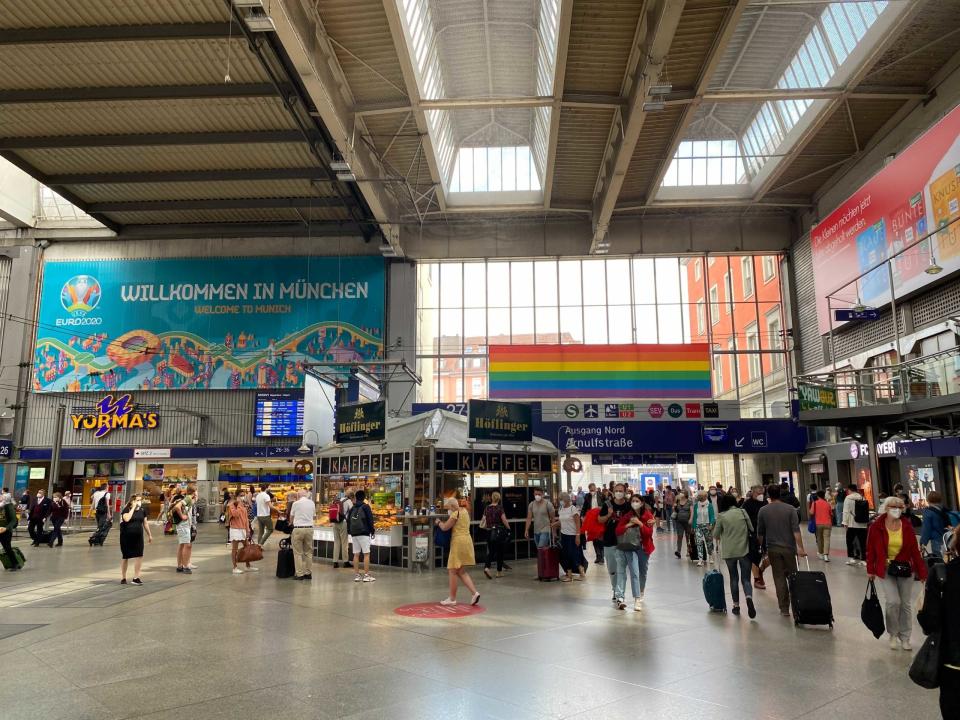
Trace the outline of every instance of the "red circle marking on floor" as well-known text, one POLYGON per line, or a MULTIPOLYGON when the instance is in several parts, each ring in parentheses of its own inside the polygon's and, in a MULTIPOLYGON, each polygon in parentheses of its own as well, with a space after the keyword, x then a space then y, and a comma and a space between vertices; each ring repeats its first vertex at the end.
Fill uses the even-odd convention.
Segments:
POLYGON ((395 614, 408 617, 428 619, 448 619, 459 618, 481 613, 485 611, 485 607, 478 605, 470 605, 466 603, 449 606, 440 605, 438 601, 433 603, 420 603, 401 606, 394 609, 395 614))

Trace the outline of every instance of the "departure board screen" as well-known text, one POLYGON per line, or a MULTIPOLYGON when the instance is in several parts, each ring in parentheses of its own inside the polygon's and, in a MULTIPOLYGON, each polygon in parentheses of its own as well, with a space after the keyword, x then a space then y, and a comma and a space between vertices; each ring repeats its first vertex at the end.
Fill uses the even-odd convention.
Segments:
POLYGON ((255 419, 254 436, 259 437, 299 437, 303 435, 304 412, 304 390, 292 390, 290 391, 257 392, 255 402, 255 419))

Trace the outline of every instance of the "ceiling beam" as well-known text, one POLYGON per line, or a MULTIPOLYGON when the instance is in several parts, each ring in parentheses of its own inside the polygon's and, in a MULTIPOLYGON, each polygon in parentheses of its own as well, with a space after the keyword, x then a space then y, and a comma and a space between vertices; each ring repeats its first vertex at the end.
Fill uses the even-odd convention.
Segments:
MULTIPOLYGON (((304 98, 312 107, 307 108, 316 124, 322 124, 334 149, 349 160, 352 169, 358 178, 379 179, 387 174, 380 160, 364 141, 355 141, 365 131, 351 111, 354 103, 346 78, 334 52, 315 3, 306 4, 295 0, 273 0, 270 14, 276 27, 276 40, 288 60, 289 72, 294 74, 303 89, 304 98)), ((399 242, 399 229, 390 224, 399 215, 398 202, 383 183, 359 181, 354 187, 362 196, 386 241, 398 255, 403 254, 399 242)))
POLYGON ((397 0, 382 0, 403 77, 413 116, 422 140, 422 151, 427 162, 431 180, 437 188, 435 197, 441 211, 446 210, 445 193, 442 182, 442 172, 438 164, 434 141, 426 117, 420 96, 416 73, 413 63, 412 52, 397 0))
POLYGON ((301 179, 328 182, 328 173, 322 169, 305 167, 303 168, 265 168, 230 170, 198 170, 176 171, 137 172, 83 173, 60 174, 47 176, 48 185, 54 187, 68 185, 144 184, 157 183, 256 181, 296 180, 301 179))
POLYGON ((301 210, 308 210, 316 208, 345 207, 351 200, 338 197, 296 197, 292 198, 223 198, 176 200, 112 201, 89 203, 86 210, 91 213, 150 212, 165 211, 257 209, 278 209, 289 208, 301 210))
POLYGON ((273 131, 234 131, 216 132, 95 135, 74 135, 0 138, 0 150, 24 150, 95 147, 121 147, 197 145, 290 143, 305 142, 301 132, 296 130, 275 130, 273 131))
POLYGON ((713 44, 707 56, 695 86, 692 100, 685 108, 671 138, 671 142, 659 164, 658 169, 646 189, 645 199, 648 203, 652 201, 661 185, 665 174, 673 158, 695 115, 700 102, 696 98, 705 94, 721 60, 748 5, 751 0, 738 0, 729 7, 719 32, 715 35, 713 44))
POLYGON ((921 87, 884 87, 861 87, 852 92, 840 87, 731 90, 724 89, 704 92, 700 94, 676 92, 666 96, 665 104, 669 106, 705 103, 732 103, 741 102, 752 103, 768 101, 807 99, 813 100, 822 99, 834 99, 844 97, 854 99, 890 99, 899 100, 924 99, 929 96, 929 91, 921 87))
MULTIPOLYGON (((754 200, 760 200, 779 184, 781 177, 834 113, 846 100, 846 96, 857 92, 860 84, 870 73, 874 66, 895 41, 901 38, 904 31, 909 24, 922 10, 924 3, 915 3, 905 8, 889 25, 878 40, 865 54, 860 64, 846 83, 845 93, 828 101, 811 123, 803 131, 798 139, 761 181, 754 194, 754 200)), ((884 20, 882 15, 877 22, 884 20)), ((860 157, 858 153, 851 158, 860 157)))
POLYGON ((648 94, 648 88, 658 80, 685 5, 685 0, 648 0, 643 7, 634 40, 634 49, 624 82, 624 88, 629 88, 627 108, 614 121, 614 127, 604 153, 604 160, 593 201, 593 237, 591 243, 591 253, 597 251, 597 245, 606 237, 613 212, 631 159, 640 135, 646 115, 642 108, 648 94))
MULTIPOLYGON (((553 94, 558 97, 563 97, 572 15, 572 2, 562 2, 560 6, 560 15, 558 19, 557 38, 557 50, 555 61, 553 84, 553 94)), ((551 111, 547 142, 547 154, 543 171, 543 180, 542 184, 544 209, 550 209, 555 168, 561 109, 555 106, 551 111)))
POLYGON ((32 104, 78 102, 203 99, 226 98, 275 97, 279 94, 271 83, 217 83, 213 84, 137 86, 55 88, 0 90, 0 104, 32 104))
POLYGON ((93 43, 125 41, 226 39, 231 34, 235 37, 241 36, 241 29, 234 23, 232 29, 229 22, 163 24, 55 27, 25 28, 9 28, 0 33, 0 46, 15 45, 67 43, 93 43))
MULTIPOLYGON (((94 219, 113 231, 118 232, 121 226, 110 219, 89 210, 88 204, 67 189, 58 189, 57 193, 82 211, 87 213, 94 219)), ((47 184, 47 176, 27 161, 19 157, 16 153, 0 150, 0 156, 25 172, 42 184, 47 184)))
POLYGON ((355 220, 339 221, 282 222, 272 223, 182 223, 149 225, 137 224, 124 225, 117 238, 130 240, 147 239, 211 238, 224 237, 228 238, 247 237, 347 237, 362 238, 362 230, 355 220))
MULTIPOLYGON (((574 93, 562 95, 559 93, 553 96, 513 96, 462 98, 449 98, 434 100, 420 100, 417 106, 422 110, 433 109, 489 109, 494 108, 559 106, 564 107, 585 107, 619 109, 627 105, 627 99, 615 96, 583 94, 574 93), (562 97, 558 103, 557 97, 562 97)), ((353 111, 356 116, 371 116, 406 113, 414 111, 414 105, 402 103, 375 103, 355 106, 353 111)))

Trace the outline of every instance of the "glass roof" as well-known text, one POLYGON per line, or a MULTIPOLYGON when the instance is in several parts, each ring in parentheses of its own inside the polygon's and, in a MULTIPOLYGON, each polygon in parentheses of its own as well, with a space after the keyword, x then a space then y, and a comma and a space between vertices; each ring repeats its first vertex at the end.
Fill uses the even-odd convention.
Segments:
MULTIPOLYGON (((765 101, 751 106, 747 104, 717 103, 701 108, 689 129, 687 139, 681 143, 663 180, 662 188, 689 187, 712 185, 742 185, 745 189, 767 169, 786 154, 800 137, 799 127, 810 122, 827 105, 826 101, 800 97, 795 99, 765 101), (731 163, 737 163, 738 171, 733 173, 731 163), (749 108, 745 116, 740 108, 749 108), (723 147, 723 152, 709 150, 723 147)), ((835 2, 827 4, 815 15, 795 12, 801 32, 792 45, 794 49, 780 59, 782 69, 772 89, 789 90, 818 89, 841 85, 861 60, 856 54, 862 54, 879 40, 880 34, 868 35, 880 19, 900 12, 906 4, 897 2, 835 2)), ((730 88, 730 81, 736 77, 748 76, 750 63, 770 63, 772 58, 751 54, 751 41, 757 33, 773 27, 762 22, 775 23, 779 30, 789 29, 790 13, 784 7, 775 17, 762 10, 757 17, 744 16, 750 28, 747 41, 734 50, 737 54, 726 79, 716 89, 729 90, 758 88, 730 88)))
MULTIPOLYGON (((522 184, 528 192, 539 192, 546 161, 552 108, 548 105, 532 107, 483 107, 483 98, 542 98, 553 96, 560 0, 398 0, 420 95, 423 101, 440 100, 462 101, 455 109, 430 108, 425 113, 448 203, 469 202, 472 193, 519 192, 522 184), (505 174, 503 179, 478 173, 482 162, 492 169, 498 158, 505 174), (528 171, 532 177, 525 182, 522 178, 528 171), (514 181, 508 182, 505 175, 515 175, 514 181), (529 156, 529 163, 516 159, 529 156), (503 189, 512 185, 516 190, 503 189)), ((541 202, 543 193, 538 196, 484 198, 483 203, 541 202)))

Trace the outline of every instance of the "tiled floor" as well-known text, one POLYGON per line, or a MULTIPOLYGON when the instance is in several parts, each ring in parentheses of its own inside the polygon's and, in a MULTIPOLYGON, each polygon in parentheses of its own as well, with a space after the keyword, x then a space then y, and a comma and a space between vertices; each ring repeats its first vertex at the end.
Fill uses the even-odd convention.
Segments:
POLYGON ((532 563, 518 563, 507 577, 491 582, 475 569, 486 613, 454 620, 427 620, 394 615, 395 606, 445 597, 445 573, 418 575, 383 570, 374 584, 354 584, 351 572, 316 564, 311 584, 274 578, 276 539, 270 541, 260 572, 233 577, 219 527, 205 525, 195 549, 196 573, 187 577, 173 572, 175 545, 169 537, 147 546, 143 588, 118 585, 119 549, 113 537, 104 548, 89 548, 83 538, 70 538, 61 549, 27 548, 27 570, 0 575, 0 676, 9 680, 0 687, 1 715, 17 719, 222 718, 248 717, 409 719, 664 718, 671 720, 743 720, 755 718, 869 718, 873 720, 933 719, 939 717, 936 692, 922 690, 907 679, 910 653, 890 651, 885 639, 875 640, 858 620, 865 573, 836 561, 826 567, 838 622, 834 629, 799 629, 778 614, 773 589, 757 592, 758 620, 708 613, 700 589, 701 570, 675 559, 662 536, 652 561, 644 611, 613 610, 605 568, 591 568, 586 582, 538 584, 532 563))

